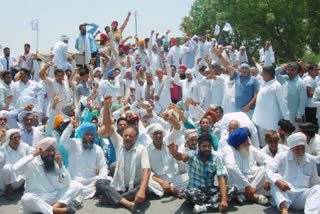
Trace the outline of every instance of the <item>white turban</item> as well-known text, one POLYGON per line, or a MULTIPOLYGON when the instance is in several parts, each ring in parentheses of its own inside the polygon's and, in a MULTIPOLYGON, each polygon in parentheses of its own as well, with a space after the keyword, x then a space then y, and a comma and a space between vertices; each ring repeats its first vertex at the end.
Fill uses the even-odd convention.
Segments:
POLYGON ((147 132, 152 139, 154 132, 159 131, 160 131, 164 134, 162 135, 166 135, 166 131, 163 127, 163 126, 157 123, 156 123, 149 125, 147 129, 147 132))
POLYGON ((8 111, 4 110, 1 110, 0 113, 0 117, 7 116, 8 111))
POLYGON ((245 68, 250 69, 250 65, 246 62, 244 62, 240 64, 239 69, 245 68))
POLYGON ((43 139, 39 142, 38 147, 42 149, 42 151, 44 151, 50 147, 51 146, 53 146, 55 149, 57 146, 57 141, 55 137, 47 137, 43 139))
POLYGON ((21 133, 20 129, 9 129, 11 130, 7 130, 5 136, 6 136, 6 140, 5 144, 8 145, 10 143, 10 139, 11 135, 18 133, 21 134, 21 133))
POLYGON ((305 147, 307 139, 305 135, 303 133, 299 132, 298 132, 296 133, 295 133, 291 135, 287 138, 287 142, 290 148, 290 149, 300 145, 304 145, 305 147))
POLYGON ((60 38, 61 41, 65 41, 65 40, 69 41, 69 37, 65 35, 62 35, 60 38))
POLYGON ((93 70, 93 75, 95 75, 95 74, 98 70, 101 74, 102 72, 102 68, 100 67, 98 67, 93 70))
POLYGON ((240 49, 246 49, 246 47, 245 46, 241 46, 240 49))
POLYGON ((191 69, 187 69, 186 72, 186 74, 190 74, 193 75, 193 71, 191 69))

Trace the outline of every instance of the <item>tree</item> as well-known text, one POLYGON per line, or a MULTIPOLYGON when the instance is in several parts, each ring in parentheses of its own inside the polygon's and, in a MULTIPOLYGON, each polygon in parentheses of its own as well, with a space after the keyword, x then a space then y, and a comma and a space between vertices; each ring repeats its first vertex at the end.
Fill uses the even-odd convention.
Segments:
POLYGON ((249 57, 258 53, 258 49, 265 46, 265 41, 271 40, 276 55, 276 59, 282 61, 293 61, 303 56, 308 47, 316 54, 320 52, 320 28, 318 27, 320 24, 320 1, 314 0, 220 0, 195 0, 191 8, 189 16, 184 18, 180 28, 185 32, 184 22, 188 19, 191 34, 204 34, 207 29, 213 30, 216 23, 221 26, 221 31, 226 21, 231 24, 234 32, 231 36, 226 32, 221 32, 217 39, 223 40, 228 44, 233 40, 239 45, 246 45, 249 57))

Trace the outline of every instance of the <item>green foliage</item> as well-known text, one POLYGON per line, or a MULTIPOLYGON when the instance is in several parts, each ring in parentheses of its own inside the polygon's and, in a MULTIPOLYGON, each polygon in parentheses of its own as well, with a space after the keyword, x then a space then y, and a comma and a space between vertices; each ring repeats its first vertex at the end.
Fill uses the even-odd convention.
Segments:
POLYGON ((213 34, 215 24, 220 25, 221 31, 225 23, 228 22, 232 25, 234 33, 230 35, 226 32, 221 32, 217 39, 225 41, 227 44, 234 40, 239 46, 244 44, 247 48, 248 56, 258 55, 258 49, 264 46, 266 41, 271 40, 278 62, 293 61, 303 56, 306 52, 308 48, 315 54, 320 54, 320 0, 195 0, 191 8, 189 15, 183 19, 181 26, 181 30, 186 31, 184 23, 188 19, 191 34, 202 35, 209 28, 213 34))

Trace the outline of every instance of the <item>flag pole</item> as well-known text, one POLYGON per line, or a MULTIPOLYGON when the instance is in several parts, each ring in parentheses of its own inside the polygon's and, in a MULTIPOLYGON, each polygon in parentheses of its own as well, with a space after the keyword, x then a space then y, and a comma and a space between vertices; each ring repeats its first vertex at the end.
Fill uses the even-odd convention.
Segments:
POLYGON ((137 10, 135 10, 135 34, 137 37, 137 10))
POLYGON ((39 21, 37 18, 37 31, 36 44, 36 50, 38 53, 39 41, 39 21))

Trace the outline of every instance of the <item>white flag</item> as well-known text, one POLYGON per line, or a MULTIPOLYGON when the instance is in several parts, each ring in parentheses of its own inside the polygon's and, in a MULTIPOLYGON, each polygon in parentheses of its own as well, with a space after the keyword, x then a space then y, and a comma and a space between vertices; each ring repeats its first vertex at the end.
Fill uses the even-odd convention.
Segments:
POLYGON ((228 23, 227 22, 223 28, 223 32, 224 31, 232 33, 233 31, 232 26, 228 23))
POLYGON ((220 31, 220 26, 216 24, 215 26, 214 33, 215 36, 219 35, 220 31))
POLYGON ((37 19, 33 19, 31 22, 32 31, 38 31, 39 29, 39 20, 37 19))

